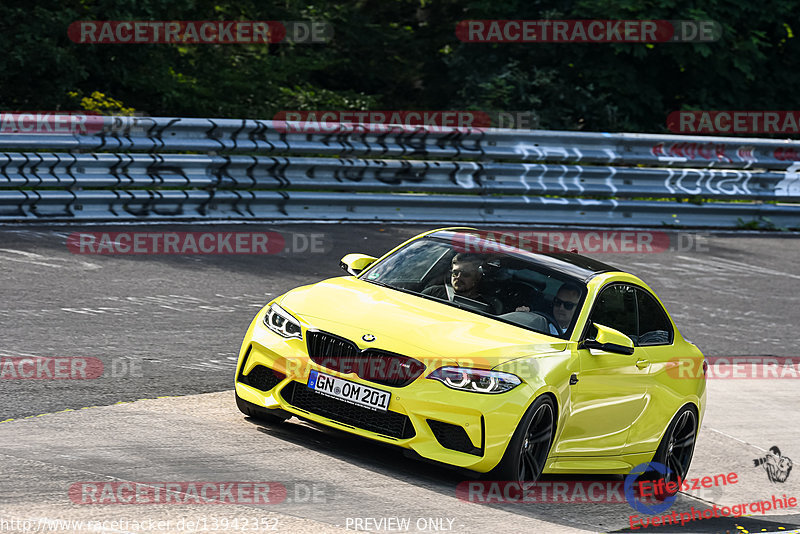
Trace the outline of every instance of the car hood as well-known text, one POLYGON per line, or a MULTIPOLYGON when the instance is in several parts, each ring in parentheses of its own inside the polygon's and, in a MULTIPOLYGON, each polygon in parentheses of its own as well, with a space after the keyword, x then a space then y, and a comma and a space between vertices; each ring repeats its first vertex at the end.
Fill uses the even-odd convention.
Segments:
POLYGON ((279 304, 306 324, 308 328, 326 331, 351 340, 361 348, 378 348, 424 360, 434 359, 440 365, 454 364, 488 368, 519 358, 561 352, 568 346, 565 341, 417 296, 350 277, 339 277, 295 289, 284 295, 279 304), (370 334, 376 338, 371 342, 364 341, 361 337, 370 334))

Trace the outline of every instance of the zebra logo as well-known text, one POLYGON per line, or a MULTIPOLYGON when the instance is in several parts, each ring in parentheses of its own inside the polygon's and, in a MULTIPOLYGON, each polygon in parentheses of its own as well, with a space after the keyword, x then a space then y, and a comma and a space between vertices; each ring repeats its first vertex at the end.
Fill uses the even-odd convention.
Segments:
POLYGON ((781 455, 780 449, 776 446, 772 446, 764 457, 753 459, 754 467, 763 466, 767 474, 768 478, 772 482, 778 482, 782 483, 786 481, 791 471, 793 464, 790 458, 781 455))

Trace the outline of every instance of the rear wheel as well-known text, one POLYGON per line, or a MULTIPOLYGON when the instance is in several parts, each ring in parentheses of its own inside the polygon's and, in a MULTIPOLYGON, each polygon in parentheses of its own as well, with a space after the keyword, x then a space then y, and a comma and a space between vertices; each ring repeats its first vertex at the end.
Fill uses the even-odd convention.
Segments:
POLYGON ((242 413, 260 421, 270 424, 278 424, 282 423, 290 417, 291 415, 281 410, 273 410, 262 407, 241 398, 235 393, 237 406, 242 413))
POLYGON ((489 474, 493 479, 520 482, 535 482, 541 475, 551 446, 554 433, 555 421, 555 410, 552 400, 547 396, 538 397, 526 412, 511 439, 501 462, 489 474))
POLYGON ((679 478, 684 481, 688 472, 692 457, 697 435, 697 415, 693 407, 686 405, 678 412, 669 425, 653 458, 653 462, 659 463, 667 467, 667 473, 662 476, 660 473, 649 478, 664 478, 663 491, 657 491, 655 495, 658 499, 664 499, 674 495, 681 489, 677 487, 672 491, 668 491, 665 486, 671 482, 677 483, 679 478))

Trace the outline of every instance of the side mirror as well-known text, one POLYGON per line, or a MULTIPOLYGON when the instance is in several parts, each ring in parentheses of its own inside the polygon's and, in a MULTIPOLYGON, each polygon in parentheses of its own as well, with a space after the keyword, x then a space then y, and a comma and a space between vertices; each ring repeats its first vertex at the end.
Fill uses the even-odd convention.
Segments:
POLYGON ((377 258, 362 254, 354 254, 348 254, 340 260, 340 267, 346 272, 352 275, 357 275, 378 259, 377 258))
POLYGON ((627 336, 619 331, 609 327, 594 323, 593 324, 597 330, 597 335, 595 339, 588 339, 583 342, 581 348, 593 349, 628 355, 634 354, 634 345, 632 340, 627 336))

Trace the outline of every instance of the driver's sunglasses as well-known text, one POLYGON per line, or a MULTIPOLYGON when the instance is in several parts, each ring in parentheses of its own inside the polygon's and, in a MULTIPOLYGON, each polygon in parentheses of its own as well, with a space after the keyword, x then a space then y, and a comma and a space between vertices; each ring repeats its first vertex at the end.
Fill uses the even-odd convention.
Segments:
POLYGON ((457 276, 461 276, 470 277, 475 275, 476 273, 473 271, 468 271, 457 269, 452 269, 451 271, 451 275, 455 277, 457 276))
POLYGON ((563 307, 567 310, 569 311, 573 309, 576 305, 578 303, 574 302, 571 302, 562 300, 555 296, 554 301, 554 306, 559 306, 563 307))

